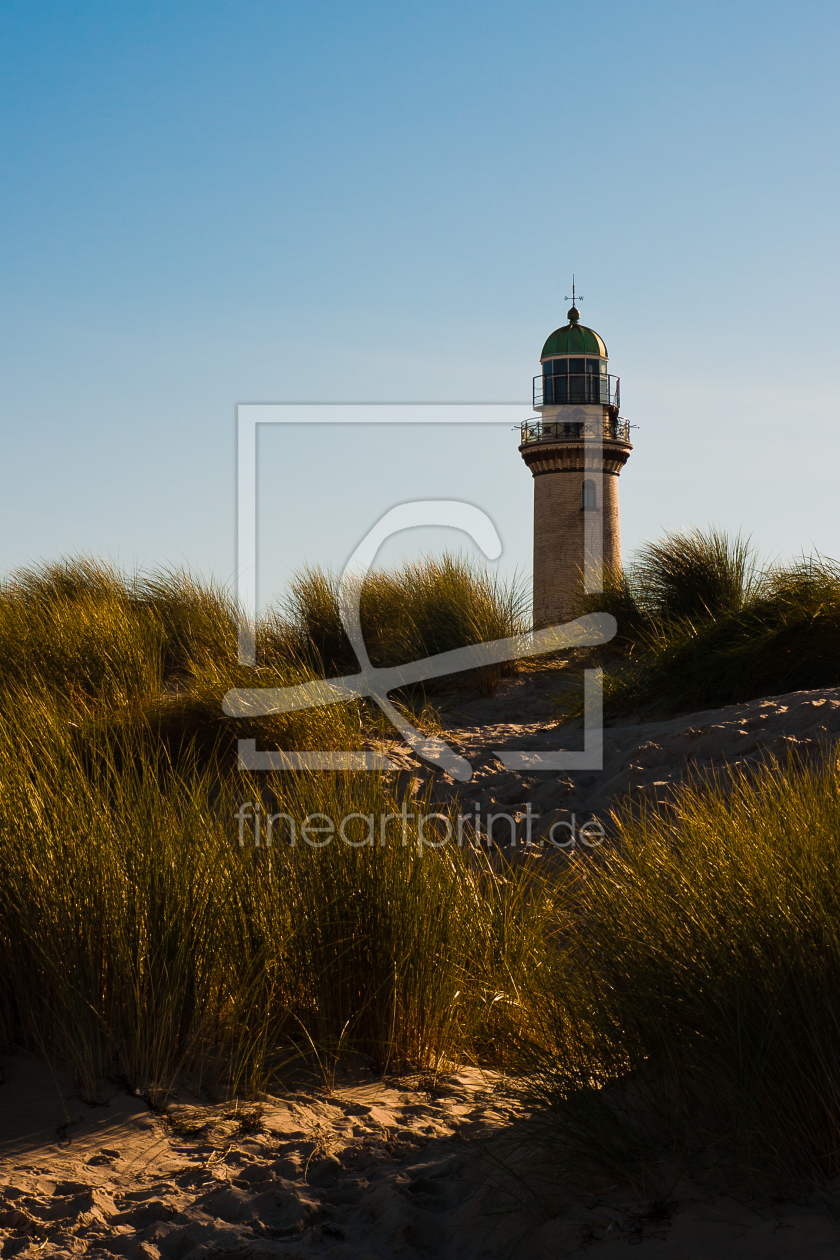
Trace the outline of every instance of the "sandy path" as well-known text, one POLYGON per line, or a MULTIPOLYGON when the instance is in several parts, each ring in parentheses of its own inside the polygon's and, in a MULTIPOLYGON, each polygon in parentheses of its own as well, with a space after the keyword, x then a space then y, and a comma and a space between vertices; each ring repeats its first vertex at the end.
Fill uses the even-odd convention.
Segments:
MULTIPOLYGON (((5 1058, 0 1151, 0 1236, 6 1239, 1 1254, 157 1257, 329 1255, 347 1257, 483 1254, 481 1246, 449 1252, 453 1213, 482 1191, 471 1179, 485 1138, 509 1125, 516 1109, 499 1081, 468 1070, 431 1088, 416 1078, 382 1083, 363 1071, 340 1079, 332 1091, 299 1089, 285 1098, 269 1097, 260 1105, 208 1107, 176 1103, 162 1116, 115 1087, 108 1106, 90 1109, 75 1095, 71 1082, 22 1055, 5 1058)), ((480 1230, 486 1240, 493 1227, 490 1219, 480 1230)))
POLYGON ((284 1098, 270 1097, 259 1107, 172 1105, 167 1116, 153 1113, 140 1101, 116 1092, 107 1107, 90 1110, 74 1095, 71 1084, 20 1055, 2 1061, 12 1104, 3 1107, 3 1139, 0 1143, 0 1246, 4 1256, 123 1256, 138 1260, 261 1260, 329 1256, 336 1260, 412 1260, 431 1256, 449 1260, 547 1260, 589 1252, 609 1256, 634 1243, 647 1255, 685 1260, 783 1260, 837 1260, 840 1235, 826 1206, 782 1204, 763 1209, 704 1193, 691 1184, 677 1185, 662 1206, 639 1201, 615 1188, 576 1202, 562 1195, 540 1155, 523 1155, 530 1129, 501 1081, 467 1070, 424 1090, 417 1079, 381 1082, 361 1073, 340 1079, 333 1091, 300 1090, 284 1098), (32 1117, 57 1121, 51 1130, 33 1131, 32 1117))
POLYGON ((330 1256, 338 1260, 436 1256, 452 1260, 567 1256, 589 1248, 608 1253, 633 1241, 647 1252, 708 1260, 715 1256, 826 1258, 840 1253, 840 1240, 826 1208, 786 1205, 769 1212, 679 1186, 663 1210, 614 1192, 581 1203, 565 1202, 535 1160, 521 1155, 528 1128, 501 1081, 467 1070, 424 1090, 418 1080, 380 1082, 360 1074, 339 1081, 333 1091, 300 1090, 285 1098, 268 1097, 260 1107, 172 1105, 166 1116, 153 1113, 140 1101, 115 1091, 108 1107, 89 1109, 75 1096, 70 1083, 20 1055, 4 1060, 5 1084, 13 1099, 3 1110, 3 1141, 0 1145, 0 1233, 3 1255, 163 1258, 181 1260, 228 1256, 239 1258, 330 1256), (48 1118, 57 1124, 40 1131, 32 1127, 48 1118))
MULTIPOLYGON (((688 776, 756 765, 772 757, 784 762, 790 752, 809 754, 833 745, 840 736, 840 688, 796 692, 654 722, 607 725, 604 730, 602 771, 530 772, 505 771, 495 753, 500 750, 576 750, 583 747, 583 732, 578 722, 556 726, 552 719, 554 700, 571 682, 556 668, 504 681, 496 698, 444 702, 441 707, 446 739, 473 764, 472 781, 461 785, 422 766, 407 749, 397 746, 388 751, 420 785, 431 780, 436 798, 468 810, 477 806, 484 817, 489 812, 507 811, 521 821, 528 802, 534 815, 533 835, 545 835, 553 824, 575 816, 578 823, 592 816, 603 817, 621 799, 666 801, 672 788, 688 776)), ((499 833, 507 836, 506 824, 500 824, 499 833)))

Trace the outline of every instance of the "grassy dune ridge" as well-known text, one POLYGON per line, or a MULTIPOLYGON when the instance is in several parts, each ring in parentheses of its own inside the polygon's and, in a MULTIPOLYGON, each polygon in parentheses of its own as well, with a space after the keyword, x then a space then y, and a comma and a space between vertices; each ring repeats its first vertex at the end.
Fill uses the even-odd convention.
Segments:
POLYGON ((822 556, 804 557, 792 564, 762 567, 748 540, 711 530, 668 535, 643 547, 625 570, 606 575, 605 591, 583 598, 580 611, 609 610, 619 622, 611 669, 605 681, 606 714, 669 714, 723 706, 764 696, 840 684, 840 565, 822 556))

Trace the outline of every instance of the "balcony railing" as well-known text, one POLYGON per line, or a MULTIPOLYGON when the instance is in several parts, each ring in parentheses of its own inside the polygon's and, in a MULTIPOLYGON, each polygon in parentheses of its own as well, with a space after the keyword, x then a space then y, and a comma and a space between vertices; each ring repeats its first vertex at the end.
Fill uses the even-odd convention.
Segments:
MULTIPOLYGON (((545 441, 584 441, 584 430, 587 430, 586 436, 593 440, 597 439, 597 425, 574 422, 544 421, 525 421, 521 426, 521 444, 545 441)), ((602 426, 602 438, 606 440, 618 441, 630 444, 629 421, 622 418, 613 419, 608 417, 604 419, 602 426)))
POLYGON ((533 377, 533 404, 535 408, 546 405, 575 405, 600 404, 620 408, 620 378, 612 375, 584 374, 542 375, 533 377))

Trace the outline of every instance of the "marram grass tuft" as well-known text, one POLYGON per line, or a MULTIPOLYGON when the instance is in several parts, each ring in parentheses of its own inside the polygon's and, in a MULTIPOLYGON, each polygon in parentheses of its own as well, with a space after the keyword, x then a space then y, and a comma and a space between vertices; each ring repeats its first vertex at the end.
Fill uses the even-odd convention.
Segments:
MULTIPOLYGON (((398 793, 394 779, 365 773, 248 775, 236 769, 235 740, 242 735, 286 748, 353 749, 382 737, 381 726, 361 704, 345 704, 246 723, 223 718, 221 699, 233 685, 281 686, 312 678, 341 663, 353 668, 326 613, 327 635, 313 613, 319 590, 334 598, 330 579, 301 578, 295 620, 275 609, 259 625, 257 671, 236 664, 236 608, 228 592, 181 572, 129 577, 84 558, 13 575, 0 590, 0 648, 4 665, 0 709, 0 1035, 6 1047, 29 1050, 73 1067, 84 1096, 93 1101, 108 1075, 159 1103, 179 1075, 203 1089, 257 1092, 289 1063, 308 1063, 327 1075, 342 1052, 363 1051, 378 1068, 513 1061, 530 1036, 524 977, 541 969, 552 931, 555 887, 524 872, 499 871, 480 849, 418 847, 417 824, 360 848, 339 838, 323 849, 302 842, 299 829, 306 817, 416 816, 423 799, 398 793), (258 809, 295 821, 296 844, 282 821, 270 846, 254 827, 258 809)), ((406 659, 510 631, 520 623, 515 595, 461 562, 446 557, 373 578, 363 594, 365 629, 380 660, 406 659)))

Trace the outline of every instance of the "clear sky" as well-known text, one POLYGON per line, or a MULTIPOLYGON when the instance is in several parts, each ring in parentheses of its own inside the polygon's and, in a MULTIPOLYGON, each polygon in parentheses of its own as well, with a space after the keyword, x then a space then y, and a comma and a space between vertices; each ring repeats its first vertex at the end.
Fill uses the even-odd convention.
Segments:
MULTIPOLYGON (((0 9, 0 402, 3 424, 1 569, 83 550, 131 565, 187 564, 229 579, 234 569, 234 415, 237 402, 299 400, 522 401, 524 419, 544 337, 564 321, 572 270, 578 275, 583 320, 605 337, 636 446, 621 479, 624 553, 663 530, 710 523, 750 532, 766 556, 816 549, 840 558, 838 510, 838 72, 840 9, 814 0, 698 3, 425 0, 409 4, 308 0, 6 1, 0 9)), ((419 449, 416 436, 332 441, 327 430, 296 430, 265 442, 262 494, 275 557, 266 590, 300 561, 340 564, 357 542, 336 484, 365 497, 372 448, 391 500, 455 493, 461 475, 471 501, 506 506, 505 566, 528 566, 531 487, 512 434, 462 435, 419 449), (445 472, 435 492, 433 454, 445 472)))

